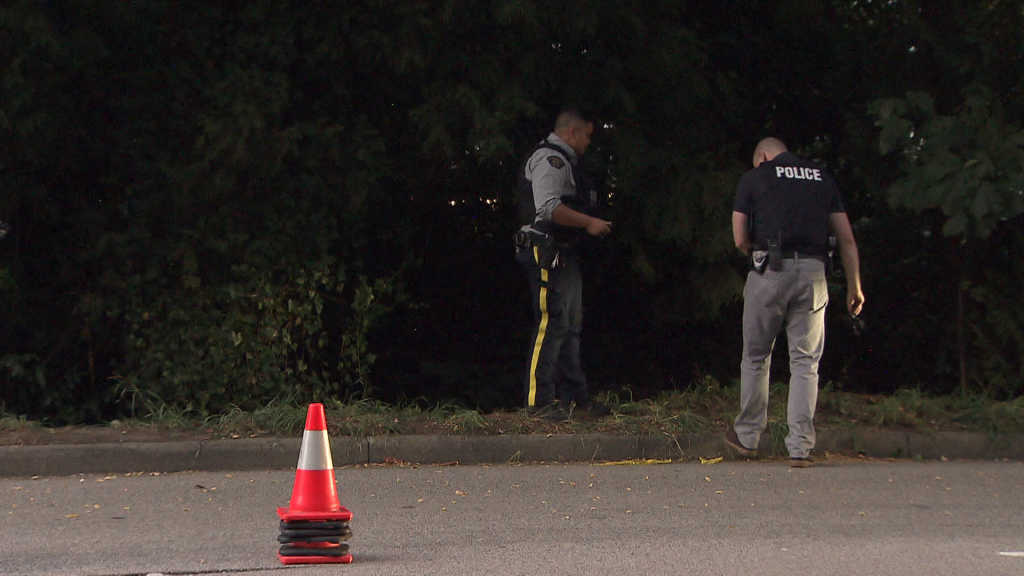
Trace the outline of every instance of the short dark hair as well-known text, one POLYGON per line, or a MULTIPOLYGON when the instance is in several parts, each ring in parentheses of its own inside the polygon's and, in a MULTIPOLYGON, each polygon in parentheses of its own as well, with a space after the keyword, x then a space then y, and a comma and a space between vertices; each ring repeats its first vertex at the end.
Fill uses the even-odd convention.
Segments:
POLYGON ((593 107, 586 104, 569 104, 561 110, 556 118, 555 125, 555 131, 566 128, 577 123, 586 124, 588 123, 597 124, 596 112, 593 107))

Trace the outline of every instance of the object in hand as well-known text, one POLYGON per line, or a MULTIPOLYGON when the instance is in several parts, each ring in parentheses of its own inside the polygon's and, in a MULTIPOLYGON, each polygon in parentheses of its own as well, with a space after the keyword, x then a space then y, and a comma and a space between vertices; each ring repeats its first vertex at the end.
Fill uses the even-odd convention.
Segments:
POLYGON ((866 325, 863 319, 859 316, 850 316, 851 327, 854 335, 859 337, 865 331, 866 325))

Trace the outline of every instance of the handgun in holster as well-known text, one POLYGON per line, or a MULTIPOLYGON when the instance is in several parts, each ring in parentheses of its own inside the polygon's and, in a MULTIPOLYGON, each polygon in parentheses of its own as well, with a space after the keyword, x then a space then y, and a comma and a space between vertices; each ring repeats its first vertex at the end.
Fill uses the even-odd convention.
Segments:
POLYGON ((541 269, 550 270, 558 265, 560 251, 554 237, 550 234, 532 233, 528 233, 532 244, 537 250, 536 256, 538 265, 541 269))
POLYGON ((751 250, 751 256, 750 269, 755 272, 762 274, 767 269, 768 263, 768 252, 763 250, 751 250))
POLYGON ((531 245, 529 234, 524 230, 520 229, 515 232, 514 237, 514 244, 516 253, 529 249, 531 245))
POLYGON ((537 256, 538 265, 544 269, 549 270, 557 266, 559 257, 559 250, 556 246, 556 241, 552 235, 532 231, 518 230, 514 235, 514 244, 517 253, 523 250, 537 249, 537 256))

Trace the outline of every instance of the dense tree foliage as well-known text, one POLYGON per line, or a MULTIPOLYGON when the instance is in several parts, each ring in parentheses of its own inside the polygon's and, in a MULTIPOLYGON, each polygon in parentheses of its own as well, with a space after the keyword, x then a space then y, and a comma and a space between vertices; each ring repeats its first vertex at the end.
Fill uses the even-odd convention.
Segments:
MULTIPOLYGON (((487 408, 518 405, 528 326, 528 294, 512 256, 515 173, 521 154, 548 132, 555 112, 567 102, 587 102, 599 110, 602 124, 585 161, 598 180, 615 232, 587 260, 585 359, 594 388, 644 395, 689 386, 700 375, 731 382, 738 374, 743 259, 733 246, 728 222, 735 188, 758 138, 774 134, 836 174, 861 245, 867 303, 864 332, 856 332, 840 306, 831 306, 823 378, 844 389, 875 392, 918 386, 941 393, 961 389, 1008 397, 1024 391, 1024 241, 1020 232, 1024 209, 1024 2, 1017 0, 582 1, 547 3, 528 0, 293 2, 288 1, 132 2, 12 0, 0 6, 0 218, 13 227, 0 246, 0 409, 59 421, 91 421, 170 406, 206 414, 282 401, 361 397, 456 402, 487 408)), ((834 301, 841 302, 843 281, 836 279, 834 301)))

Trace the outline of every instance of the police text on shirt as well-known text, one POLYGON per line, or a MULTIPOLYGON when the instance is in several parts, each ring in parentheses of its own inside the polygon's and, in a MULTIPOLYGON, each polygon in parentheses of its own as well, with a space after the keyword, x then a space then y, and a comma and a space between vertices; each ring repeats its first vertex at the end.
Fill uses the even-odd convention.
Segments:
POLYGON ((821 170, 804 167, 778 166, 776 169, 776 175, 779 179, 783 177, 793 179, 822 181, 821 170))

